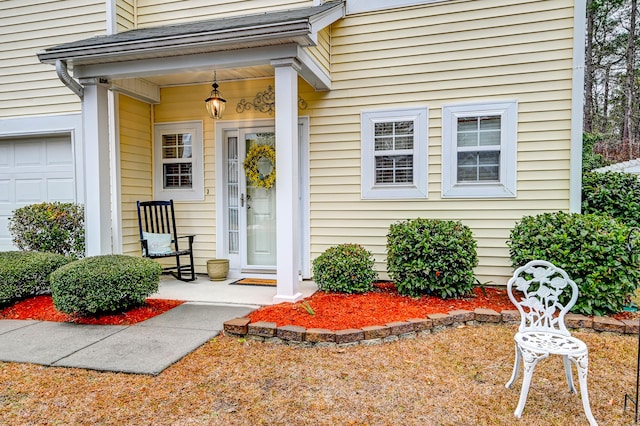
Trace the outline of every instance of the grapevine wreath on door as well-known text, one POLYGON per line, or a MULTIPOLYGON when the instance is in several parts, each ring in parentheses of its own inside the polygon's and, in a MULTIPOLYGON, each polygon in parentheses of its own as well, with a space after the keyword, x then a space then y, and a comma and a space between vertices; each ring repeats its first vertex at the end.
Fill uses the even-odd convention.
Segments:
POLYGON ((275 160, 276 160, 274 148, 269 145, 264 144, 260 145, 254 145, 250 148, 244 161, 245 173, 253 185, 267 189, 271 188, 275 182, 276 174, 275 160), (267 174, 263 174, 260 170, 260 160, 267 159, 271 164, 271 169, 267 174))

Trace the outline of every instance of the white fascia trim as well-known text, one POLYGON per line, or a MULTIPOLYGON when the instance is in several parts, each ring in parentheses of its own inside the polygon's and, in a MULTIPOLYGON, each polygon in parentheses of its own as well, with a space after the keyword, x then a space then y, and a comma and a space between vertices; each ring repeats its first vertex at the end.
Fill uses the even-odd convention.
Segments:
POLYGON ((157 85, 147 80, 140 78, 134 79, 112 80, 110 90, 117 92, 122 93, 128 96, 146 103, 153 104, 160 104, 160 87, 157 85))
POLYGON ((585 57, 586 17, 586 0, 575 0, 574 9, 574 37, 573 56, 572 101, 571 138, 570 175, 569 211, 573 213, 581 213, 581 207, 582 175, 582 151, 584 88, 585 57))
POLYGON ((311 29, 311 33, 309 36, 314 42, 317 46, 317 33, 321 30, 342 18, 345 16, 345 7, 343 3, 340 8, 333 8, 328 10, 321 14, 314 16, 310 19, 311 29))
POLYGON ((317 91, 326 91, 331 90, 331 77, 322 66, 319 65, 316 61, 304 48, 298 47, 298 52, 297 57, 302 65, 299 75, 317 91))
POLYGON ((275 58, 296 57, 298 52, 298 44, 287 44, 283 45, 219 52, 214 54, 208 53, 203 53, 173 57, 168 57, 116 62, 106 64, 76 65, 73 70, 74 78, 106 77, 110 79, 118 79, 153 76, 192 71, 217 69, 246 67, 250 66, 268 64, 275 58))
POLYGON ((423 5, 448 1, 451 0, 346 0, 346 14, 349 15, 368 12, 384 10, 410 6, 423 5))

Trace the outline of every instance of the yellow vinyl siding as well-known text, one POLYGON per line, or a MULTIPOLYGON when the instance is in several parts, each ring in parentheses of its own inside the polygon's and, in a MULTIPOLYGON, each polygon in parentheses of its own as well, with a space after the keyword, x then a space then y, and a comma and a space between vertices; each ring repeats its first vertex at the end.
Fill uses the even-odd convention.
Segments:
POLYGON ((202 0, 137 0, 138 24, 139 28, 185 22, 191 22, 200 20, 260 13, 313 6, 313 2, 309 0, 222 0, 218 1, 202 0))
POLYGON ((106 24, 105 4, 103 0, 73 0, 63 1, 10 0, 0 2, 0 118, 43 114, 76 112, 80 112, 80 99, 60 82, 53 66, 39 63, 36 53, 48 47, 104 33, 106 24))
POLYGON ((116 0, 116 15, 117 31, 120 32, 137 28, 136 27, 136 0, 116 0))
POLYGON ((479 280, 504 284, 511 271, 506 241, 515 222, 525 215, 569 209, 569 175, 573 30, 573 4, 570 0, 530 1, 510 1, 489 0, 447 2, 348 16, 331 27, 331 54, 332 92, 312 94, 310 173, 311 197, 311 257, 315 258, 329 246, 345 242, 361 243, 374 253, 377 268, 385 277, 386 239, 389 225, 403 219, 422 217, 460 220, 471 228, 478 243, 479 265, 476 271, 479 280), (518 100, 517 198, 495 199, 441 199, 442 169, 442 104, 507 100, 518 100), (428 200, 360 200, 360 112, 366 109, 405 107, 425 106, 429 108, 428 200))
POLYGON ((152 114, 150 105, 133 99, 124 95, 119 95, 119 120, 121 191, 123 246, 123 254, 137 256, 141 254, 137 216, 136 201, 152 200, 152 114))
POLYGON ((307 48, 307 51, 325 71, 329 76, 331 73, 331 35, 330 28, 332 27, 328 27, 318 32, 318 45, 307 48))

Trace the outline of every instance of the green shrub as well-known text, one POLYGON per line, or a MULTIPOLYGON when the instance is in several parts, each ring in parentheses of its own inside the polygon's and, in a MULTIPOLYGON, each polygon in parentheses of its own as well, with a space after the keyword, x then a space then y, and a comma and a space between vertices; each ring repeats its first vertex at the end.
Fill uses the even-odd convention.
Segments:
POLYGON ((374 261, 371 253, 358 244, 343 244, 329 248, 313 261, 313 273, 314 279, 320 290, 327 291, 350 293, 366 292, 372 290, 373 286, 373 282, 376 278, 377 274, 374 270, 374 261))
MULTIPOLYGON (((536 259, 548 261, 565 270, 578 286, 580 292, 578 300, 572 312, 588 315, 603 315, 620 312, 629 296, 633 293, 640 278, 638 255, 638 247, 631 253, 626 246, 630 228, 607 216, 594 214, 572 214, 560 212, 525 217, 512 229, 508 245, 510 249, 511 261, 514 268, 536 259)), ((566 303, 566 298, 560 301, 566 303)))
POLYGON ((9 230, 13 238, 13 242, 19 249, 62 254, 76 259, 84 256, 85 246, 84 221, 84 208, 80 205, 71 203, 49 202, 29 205, 16 209, 9 221, 9 230))
POLYGON ((625 173, 608 172, 604 173, 591 172, 583 174, 582 193, 582 213, 605 213, 630 226, 640 226, 640 180, 637 175, 625 173))
POLYGON ((0 305, 10 304, 18 299, 40 294, 50 293, 50 284, 49 277, 52 272, 71 261, 71 259, 59 254, 22 251, 10 251, 8 252, 0 252, 0 305))
POLYGON ((471 292, 476 281, 473 270, 478 262, 476 251, 477 244, 470 229, 458 221, 423 219, 415 219, 392 224, 387 235, 387 269, 399 292, 404 295, 415 296, 429 294, 444 298, 458 297, 467 295, 471 292))
POLYGON ((583 133, 582 167, 582 172, 587 172, 597 168, 606 166, 611 163, 606 160, 604 156, 595 152, 594 150, 595 144, 602 140, 602 136, 591 133, 583 133))
POLYGON ((159 280, 162 269, 158 263, 150 259, 121 255, 103 255, 81 259, 64 266, 56 271, 51 276, 51 286, 53 302, 56 309, 65 313, 81 315, 91 315, 122 312, 144 303, 147 297, 158 290, 159 280))

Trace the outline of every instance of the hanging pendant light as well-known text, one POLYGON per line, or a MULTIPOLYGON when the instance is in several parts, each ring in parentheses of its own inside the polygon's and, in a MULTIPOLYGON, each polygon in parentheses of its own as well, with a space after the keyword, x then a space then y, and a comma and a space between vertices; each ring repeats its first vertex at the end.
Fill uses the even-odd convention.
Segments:
POLYGON ((216 77, 216 73, 214 70, 214 80, 212 86, 213 90, 211 92, 210 97, 205 100, 206 106, 208 112, 210 117, 214 119, 221 119, 225 109, 226 100, 222 98, 220 93, 218 90, 218 86, 216 77))

